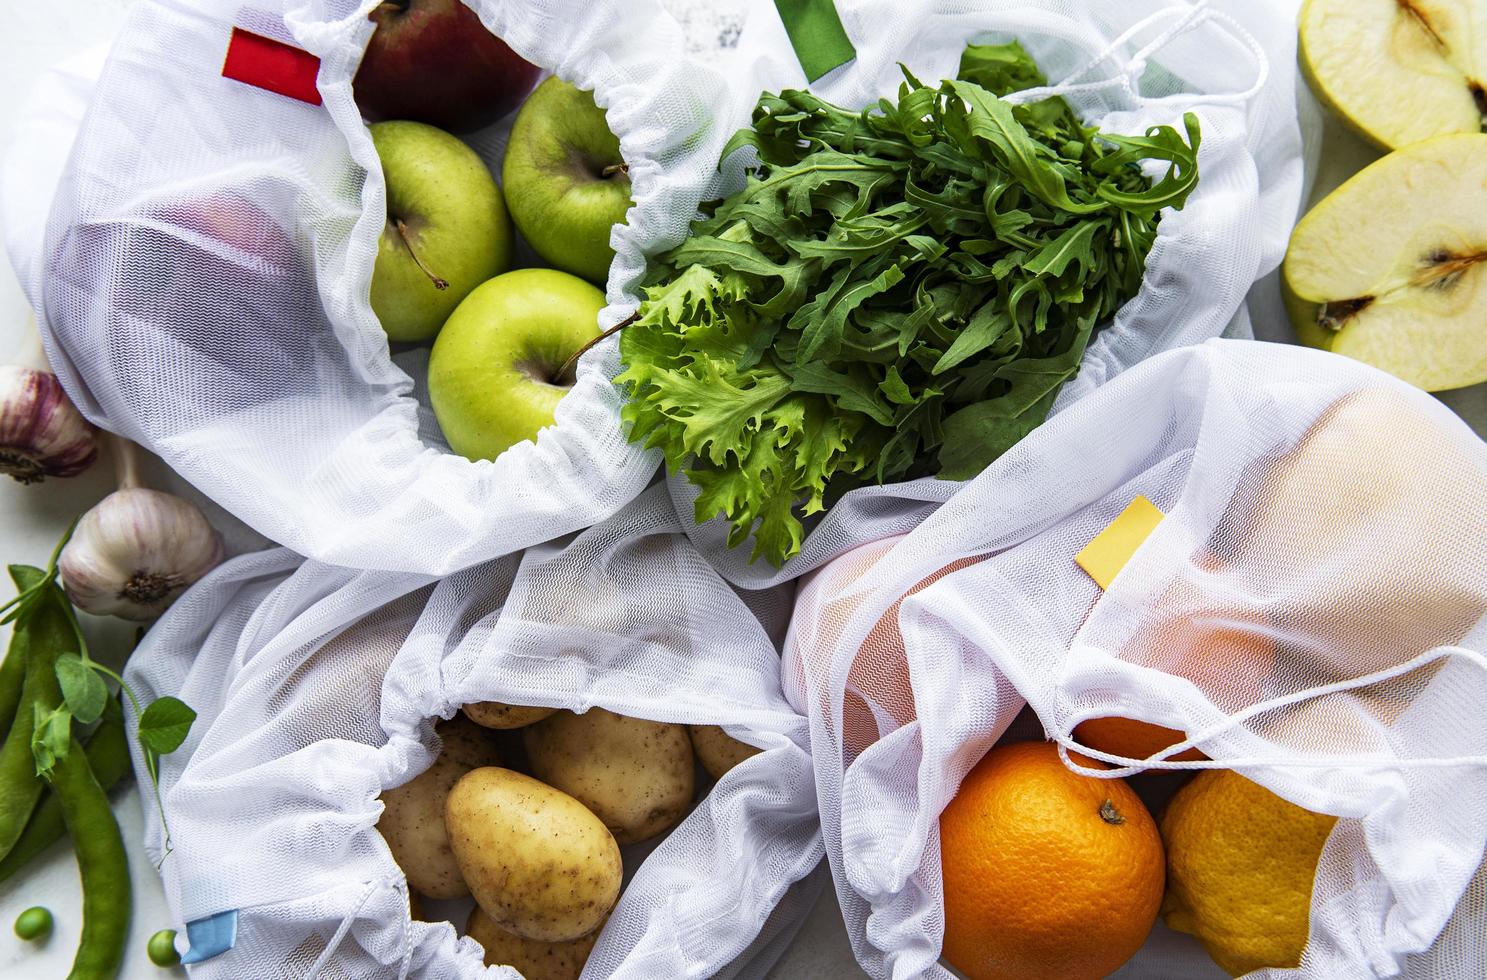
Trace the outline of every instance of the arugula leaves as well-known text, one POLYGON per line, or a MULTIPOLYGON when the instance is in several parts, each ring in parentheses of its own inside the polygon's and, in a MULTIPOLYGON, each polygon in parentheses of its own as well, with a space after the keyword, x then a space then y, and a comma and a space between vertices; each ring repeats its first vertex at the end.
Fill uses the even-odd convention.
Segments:
POLYGON ((750 128, 735 134, 723 154, 752 145, 760 161, 737 194, 705 205, 686 242, 652 259, 639 316, 620 336, 630 440, 661 449, 669 466, 697 484, 696 521, 727 515, 732 546, 754 535, 753 555, 779 565, 799 550, 806 518, 850 487, 925 476, 972 477, 1044 420, 1062 384, 1075 374, 1090 338, 1139 288, 1161 208, 1181 208, 1198 181, 1199 122, 1188 113, 1183 133, 1164 125, 1133 138, 1084 127, 1061 97, 1012 106, 999 96, 1046 85, 1046 78, 1019 44, 967 47, 956 79, 928 87, 907 71, 897 97, 860 112, 846 111, 802 90, 761 96, 750 128), (1147 161, 1167 166, 1155 184, 1142 171, 1147 161))

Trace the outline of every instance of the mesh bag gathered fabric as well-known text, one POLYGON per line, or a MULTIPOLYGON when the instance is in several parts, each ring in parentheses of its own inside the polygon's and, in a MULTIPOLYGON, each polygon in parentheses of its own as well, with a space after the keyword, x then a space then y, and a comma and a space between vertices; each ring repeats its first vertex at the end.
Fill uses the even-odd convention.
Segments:
MULTIPOLYGON (((69 391, 93 420, 147 446, 211 498, 269 538, 323 562, 440 575, 597 523, 648 485, 658 458, 626 442, 618 416, 617 347, 611 340, 587 355, 551 429, 491 462, 472 462, 446 452, 422 391, 423 352, 391 353, 367 301, 385 193, 374 149, 352 101, 350 81, 370 33, 369 0, 274 0, 245 7, 232 0, 140 0, 111 52, 59 177, 54 171, 67 143, 45 106, 30 115, 5 181, 9 248, 44 327, 48 352, 69 391), (320 108, 220 77, 232 25, 295 44, 320 57, 320 108), (57 187, 43 233, 32 188, 57 187)), ((925 79, 951 74, 966 43, 1020 39, 1088 122, 1128 134, 1196 112, 1202 121, 1201 184, 1183 212, 1165 215, 1141 292, 1096 340, 1058 409, 1150 354, 1225 333, 1248 335, 1245 293, 1279 261, 1304 183, 1288 0, 843 0, 837 5, 859 56, 810 87, 832 101, 859 107, 897 89, 900 62, 925 79)), ((631 165, 635 206, 611 238, 617 250, 601 325, 615 324, 635 307, 646 255, 681 241, 699 203, 742 185, 743 154, 718 169, 718 153, 764 91, 806 85, 783 28, 769 4, 700 11, 682 0, 474 0, 482 19, 524 57, 596 93, 631 165)), ((782 571, 746 563, 747 549, 727 550, 718 520, 688 532, 730 581, 761 587, 797 576, 853 545, 911 528, 955 489, 938 480, 850 492, 782 571)), ((470 139, 491 165, 498 164, 505 130, 499 125, 470 139)), ((678 511, 690 515, 694 489, 682 477, 669 480, 678 511)))
MULTIPOLYGON (((1300 203, 1304 181, 1303 144, 1315 120, 1297 110, 1309 97, 1295 78, 1294 0, 1168 2, 1164 0, 838 0, 836 7, 857 48, 857 60, 809 85, 814 93, 843 106, 866 106, 897 90, 904 66, 923 80, 953 75, 965 44, 1019 40, 1055 83, 1017 98, 1063 95, 1087 123, 1117 133, 1138 133, 1153 125, 1178 124, 1184 112, 1196 112, 1202 124, 1199 186, 1181 212, 1164 211, 1141 290, 1091 343, 1077 377, 1065 385, 1052 411, 1057 414, 1111 378, 1152 354, 1221 335, 1252 336, 1245 297, 1254 284, 1280 263, 1300 203)), ((799 553, 780 569, 749 560, 748 547, 727 548, 727 522, 715 519, 688 531, 728 580, 753 588, 797 578, 855 546, 910 530, 957 490, 957 484, 928 479, 849 491, 809 532, 799 553)), ((790 74, 762 73, 735 89, 734 125, 745 124, 758 90, 805 84, 787 55, 776 54, 790 74)), ((781 25, 759 17, 746 27, 740 49, 789 52, 781 25)), ((679 513, 691 515, 698 489, 678 474, 667 479, 679 513)), ((733 189, 731 170, 717 190, 733 189)))
MULTIPOLYGON (((785 649, 785 685, 792 702, 810 717, 824 838, 857 956, 874 977, 949 976, 938 962, 943 932, 938 818, 967 772, 1030 705, 1048 738, 1118 767, 1096 775, 1120 776, 1143 769, 1233 768, 1299 806, 1341 817, 1323 850, 1311 901, 1310 937, 1300 968, 1254 975, 1317 978, 1481 976, 1487 968, 1482 858, 1487 826, 1487 731, 1479 711, 1487 686, 1487 444, 1432 397, 1355 361, 1287 346, 1218 340, 1151 358, 1077 403, 1015 447, 913 532, 853 551, 803 583, 785 649), (1212 762, 1171 762, 1183 742, 1147 764, 1082 747, 1070 734, 1081 720, 1109 715, 1132 717, 1187 733, 1212 762), (1140 494, 1165 516, 1103 593, 1073 558, 1140 494)), ((1194 940, 1161 928, 1119 975, 1133 978, 1223 976, 1194 940)))
POLYGON ((283 549, 246 556, 223 566, 169 611, 131 658, 127 678, 143 699, 174 693, 200 712, 186 746, 162 760, 161 797, 172 844, 168 854, 159 817, 149 815, 145 847, 160 865, 171 910, 184 922, 238 909, 238 941, 231 951, 193 967, 194 977, 369 977, 514 975, 482 964, 479 948, 449 926, 410 921, 405 880, 376 828, 382 790, 408 781, 430 763, 438 743, 431 724, 465 703, 488 700, 585 710, 594 706, 663 722, 716 724, 763 750, 728 773, 664 839, 625 848, 627 886, 587 965, 584 977, 762 976, 801 922, 820 885, 821 848, 805 722, 782 695, 778 651, 790 613, 787 589, 740 596, 722 582, 682 534, 659 485, 596 528, 538 549, 488 562, 436 582, 410 574, 339 569, 303 559, 283 549))

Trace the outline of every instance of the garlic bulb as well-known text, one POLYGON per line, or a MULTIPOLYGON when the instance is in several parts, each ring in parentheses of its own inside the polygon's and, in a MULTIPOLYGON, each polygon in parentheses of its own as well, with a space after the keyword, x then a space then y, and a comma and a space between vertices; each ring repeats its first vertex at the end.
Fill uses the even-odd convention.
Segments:
POLYGON ((0 369, 0 470, 23 484, 40 483, 46 476, 69 477, 83 472, 96 460, 98 453, 98 434, 68 399, 57 377, 48 371, 15 365, 2 365, 0 369))
POLYGON ((85 514, 61 554, 59 565, 64 590, 76 607, 98 615, 110 614, 129 620, 155 619, 186 589, 223 560, 223 542, 198 508, 178 496, 125 484, 85 514))

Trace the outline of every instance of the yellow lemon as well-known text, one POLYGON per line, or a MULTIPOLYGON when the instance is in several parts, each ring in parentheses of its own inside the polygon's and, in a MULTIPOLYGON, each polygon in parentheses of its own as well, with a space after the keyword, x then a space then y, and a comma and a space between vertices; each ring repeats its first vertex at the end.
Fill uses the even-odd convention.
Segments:
POLYGON ((1264 967, 1297 967, 1308 938, 1310 905, 1313 883, 1322 848, 1337 819, 1295 806, 1248 779, 1225 769, 1201 772, 1172 798, 1160 825, 1167 861, 1167 888, 1161 911, 1169 927, 1195 936, 1219 965, 1236 977, 1264 967))

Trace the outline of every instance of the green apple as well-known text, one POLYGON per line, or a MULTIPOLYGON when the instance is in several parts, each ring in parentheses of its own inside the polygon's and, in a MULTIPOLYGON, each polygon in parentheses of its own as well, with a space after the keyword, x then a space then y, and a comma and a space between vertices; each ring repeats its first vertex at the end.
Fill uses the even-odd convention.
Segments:
POLYGON ((621 156, 619 142, 606 125, 605 112, 594 103, 593 96, 554 76, 540 84, 519 110, 511 132, 502 168, 502 180, 515 224, 529 244, 550 264, 599 284, 605 283, 614 254, 609 238, 613 225, 623 222, 632 202, 628 168, 621 156))
POLYGON ((475 287, 509 268, 513 243, 510 223, 499 187, 480 157, 459 139, 434 127, 410 121, 388 121, 369 127, 385 175, 387 216, 379 242, 371 286, 370 304, 391 341, 427 341, 435 336, 452 311, 475 287))
POLYGON ((1487 382, 1487 330, 1482 315, 1487 306, 1487 134, 1456 134, 1423 141, 1391 153, 1354 176, 1316 206, 1295 228, 1283 267, 1288 309, 1301 342, 1367 362, 1431 392, 1487 382))
POLYGON ((1299 19, 1300 63, 1314 91, 1330 107, 1366 137, 1388 149, 1440 135, 1483 131, 1487 110, 1487 6, 1461 0, 1307 0, 1299 19))
POLYGON ((572 377, 559 377, 559 371, 572 356, 600 333, 597 319, 606 299, 595 286, 567 273, 549 269, 519 269, 487 281, 471 292, 447 320, 433 347, 428 370, 429 397, 450 448, 472 459, 492 459, 516 443, 534 438, 541 429, 552 424, 557 404, 571 388, 572 377))

